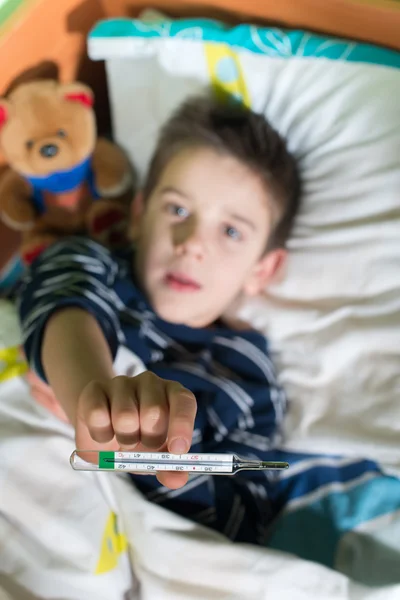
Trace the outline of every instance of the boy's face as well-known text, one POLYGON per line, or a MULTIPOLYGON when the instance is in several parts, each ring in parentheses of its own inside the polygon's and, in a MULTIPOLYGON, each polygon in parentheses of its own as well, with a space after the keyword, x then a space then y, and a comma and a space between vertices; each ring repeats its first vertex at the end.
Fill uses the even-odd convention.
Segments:
POLYGON ((133 228, 137 246, 137 273, 142 286, 155 312, 165 321, 204 328, 223 315, 240 293, 253 294, 260 292, 274 274, 284 256, 283 249, 264 254, 271 227, 271 214, 265 189, 256 175, 236 159, 205 148, 192 148, 180 152, 168 163, 151 195, 144 206, 140 194, 133 204, 133 228))

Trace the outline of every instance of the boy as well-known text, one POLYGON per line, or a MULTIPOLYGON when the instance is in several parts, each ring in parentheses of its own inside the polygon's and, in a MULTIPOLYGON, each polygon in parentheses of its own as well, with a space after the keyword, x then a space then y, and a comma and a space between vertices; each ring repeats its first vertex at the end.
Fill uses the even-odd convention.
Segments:
MULTIPOLYGON (((284 395, 278 385, 263 336, 253 331, 235 332, 223 323, 225 314, 240 295, 255 295, 263 290, 285 259, 285 246, 299 203, 300 186, 297 164, 282 139, 262 117, 238 105, 223 106, 208 98, 193 98, 182 105, 163 128, 143 190, 132 204, 132 231, 136 249, 114 256, 92 241, 77 237, 58 243, 41 255, 33 264, 21 291, 20 310, 26 354, 39 376, 48 381, 75 429, 77 449, 122 449, 155 450, 234 453, 268 459, 285 407, 284 395), (148 371, 135 377, 114 377, 113 359, 119 346, 124 345, 143 361, 148 371)), ((151 500, 220 531, 234 540, 261 543, 274 512, 270 494, 272 485, 265 473, 246 473, 236 478, 196 476, 187 483, 186 474, 169 472, 153 477, 131 476, 136 486, 151 500)))

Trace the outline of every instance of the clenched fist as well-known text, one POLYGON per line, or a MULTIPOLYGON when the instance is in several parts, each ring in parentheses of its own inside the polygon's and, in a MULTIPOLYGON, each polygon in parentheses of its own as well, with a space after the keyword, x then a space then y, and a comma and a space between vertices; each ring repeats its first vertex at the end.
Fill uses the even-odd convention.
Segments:
MULTIPOLYGON (((78 450, 109 450, 166 451, 177 454, 186 453, 190 449, 197 406, 194 395, 179 383, 162 379, 148 371, 134 377, 121 376, 102 381, 93 381, 86 386, 80 396, 77 409, 75 426, 76 436, 76 445, 78 450)), ((160 482, 170 488, 182 487, 187 481, 187 473, 164 472, 157 475, 160 482)))

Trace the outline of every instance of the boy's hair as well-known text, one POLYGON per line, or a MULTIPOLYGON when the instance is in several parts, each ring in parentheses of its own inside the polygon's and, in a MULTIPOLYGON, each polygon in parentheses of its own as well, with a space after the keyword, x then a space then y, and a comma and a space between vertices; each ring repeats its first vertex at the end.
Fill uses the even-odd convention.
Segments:
POLYGON ((237 102, 221 102, 211 95, 192 97, 181 105, 163 127, 150 166, 143 192, 145 200, 151 195, 168 163, 180 151, 189 147, 207 147, 219 153, 232 156, 251 169, 261 179, 269 196, 272 196, 272 211, 274 218, 274 224, 268 242, 267 250, 284 247, 289 236, 300 202, 300 178, 297 162, 287 148, 285 141, 261 114, 256 113, 237 102))

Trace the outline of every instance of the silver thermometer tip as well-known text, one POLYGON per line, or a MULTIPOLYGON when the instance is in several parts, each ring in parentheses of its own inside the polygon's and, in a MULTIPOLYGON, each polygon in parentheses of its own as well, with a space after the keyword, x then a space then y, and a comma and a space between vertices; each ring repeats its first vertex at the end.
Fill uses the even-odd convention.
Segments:
POLYGON ((289 468, 289 464, 290 463, 278 461, 280 462, 261 461, 260 469, 278 469, 280 470, 283 469, 287 469, 289 468))

